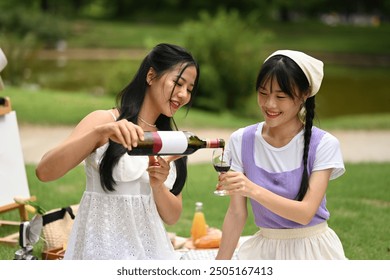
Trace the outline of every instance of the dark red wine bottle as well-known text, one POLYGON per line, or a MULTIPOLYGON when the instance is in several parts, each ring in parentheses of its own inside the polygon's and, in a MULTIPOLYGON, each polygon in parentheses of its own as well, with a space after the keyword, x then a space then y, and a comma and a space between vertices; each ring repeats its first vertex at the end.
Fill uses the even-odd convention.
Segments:
POLYGON ((202 148, 225 148, 225 141, 219 138, 211 139, 202 139, 190 132, 186 131, 162 131, 152 132, 148 131, 144 133, 144 141, 139 141, 137 147, 133 147, 132 150, 128 150, 128 154, 136 156, 137 155, 188 155, 193 153, 202 148))

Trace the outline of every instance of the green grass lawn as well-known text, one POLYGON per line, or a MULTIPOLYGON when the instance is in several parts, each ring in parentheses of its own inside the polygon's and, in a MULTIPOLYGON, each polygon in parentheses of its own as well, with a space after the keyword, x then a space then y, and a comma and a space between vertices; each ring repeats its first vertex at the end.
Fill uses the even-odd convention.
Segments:
POLYGON ((149 47, 156 42, 167 42, 167 40, 172 43, 181 44, 182 42, 181 36, 179 32, 175 32, 177 29, 177 25, 165 24, 144 24, 115 21, 109 21, 77 20, 71 23, 73 33, 68 39, 69 48, 79 47, 84 48, 94 48, 98 47, 105 48, 142 48, 149 47))
MULTIPOLYGON (((389 241, 390 231, 389 223, 390 195, 388 188, 390 181, 388 174, 390 163, 364 163, 360 164, 346 164, 347 173, 330 184, 327 192, 328 208, 331 213, 329 224, 337 233, 343 243, 347 257, 352 260, 390 260, 390 245, 389 241)), ((212 227, 221 228, 225 212, 227 208, 229 197, 215 197, 212 192, 217 179, 216 174, 211 165, 206 164, 189 165, 189 174, 188 181, 183 192, 183 212, 180 220, 176 225, 167 227, 168 231, 174 232, 178 235, 189 237, 195 203, 201 200, 204 204, 204 211, 208 225, 212 227)), ((33 165, 27 165, 27 174, 31 194, 36 196, 41 206, 47 209, 59 208, 78 203, 84 190, 85 177, 83 167, 79 166, 57 181, 48 183, 41 183, 35 176, 33 165)), ((0 259, 12 259, 17 248, 4 245, 0 245, 0 259)), ((253 222, 253 216, 250 212, 243 234, 250 235, 257 231, 256 227, 253 222)), ((1 236, 14 232, 17 228, 8 226, 1 226, 0 231, 1 236)), ((1 215, 0 219, 18 219, 17 212, 8 212, 1 215)), ((43 240, 34 247, 34 254, 39 257, 43 246, 43 240)))

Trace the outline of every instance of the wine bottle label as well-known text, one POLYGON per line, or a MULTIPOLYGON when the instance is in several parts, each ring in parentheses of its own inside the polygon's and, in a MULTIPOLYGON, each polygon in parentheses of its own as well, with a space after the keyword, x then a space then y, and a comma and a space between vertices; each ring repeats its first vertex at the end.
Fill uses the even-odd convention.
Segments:
POLYGON ((220 146, 220 140, 218 139, 206 139, 207 144, 206 147, 209 148, 219 148, 220 146))
POLYGON ((181 154, 185 152, 188 146, 188 141, 186 136, 183 132, 179 131, 160 131, 156 132, 153 132, 154 145, 153 146, 153 154, 181 154))

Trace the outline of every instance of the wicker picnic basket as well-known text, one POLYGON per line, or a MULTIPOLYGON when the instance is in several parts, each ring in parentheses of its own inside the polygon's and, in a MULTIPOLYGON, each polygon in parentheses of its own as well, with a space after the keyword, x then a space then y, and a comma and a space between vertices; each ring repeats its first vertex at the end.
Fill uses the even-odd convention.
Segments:
POLYGON ((59 209, 55 209, 47 212, 43 217, 43 225, 42 236, 45 241, 44 250, 49 250, 55 248, 61 248, 66 247, 67 242, 72 228, 75 216, 77 214, 78 206, 80 205, 74 205, 59 209))

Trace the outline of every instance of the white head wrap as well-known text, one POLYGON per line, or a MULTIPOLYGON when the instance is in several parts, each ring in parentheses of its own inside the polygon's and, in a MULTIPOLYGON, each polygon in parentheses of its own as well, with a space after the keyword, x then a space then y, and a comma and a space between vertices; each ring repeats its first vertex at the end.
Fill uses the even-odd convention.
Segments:
MULTIPOLYGON (((3 52, 0 47, 0 72, 4 69, 7 64, 7 60, 3 52)), ((1 91, 4 87, 1 77, 0 75, 0 89, 1 91)))
POLYGON ((304 53, 299 51, 287 50, 278 50, 270 55, 265 61, 266 61, 271 57, 277 55, 283 55, 288 57, 298 64, 298 65, 302 70, 306 76, 309 82, 311 88, 311 92, 310 97, 315 95, 319 91, 324 74, 323 71, 323 62, 308 55, 304 53))

